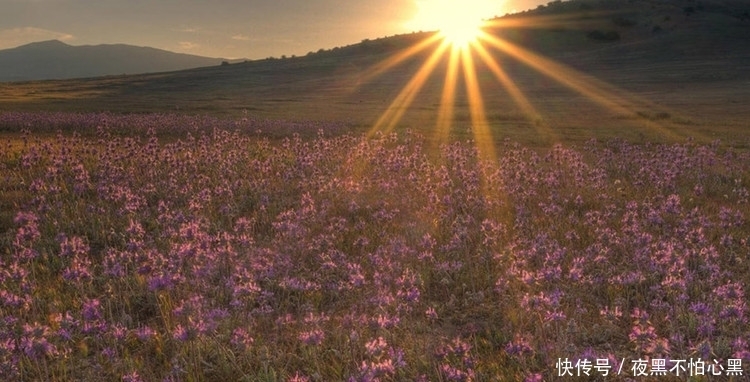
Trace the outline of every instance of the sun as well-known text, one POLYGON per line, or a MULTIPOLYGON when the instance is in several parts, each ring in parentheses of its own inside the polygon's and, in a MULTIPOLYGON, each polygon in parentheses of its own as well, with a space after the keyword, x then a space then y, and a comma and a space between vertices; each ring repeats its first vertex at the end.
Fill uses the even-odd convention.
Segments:
POLYGON ((461 19, 451 20, 442 25, 439 31, 443 38, 454 46, 460 48, 465 48, 477 39, 480 34, 482 25, 482 20, 477 21, 472 19, 461 19))
POLYGON ((417 0, 418 12, 410 24, 413 28, 421 30, 437 30, 444 39, 455 47, 462 48, 467 46, 478 38, 485 20, 494 16, 499 10, 499 1, 494 0, 417 0))

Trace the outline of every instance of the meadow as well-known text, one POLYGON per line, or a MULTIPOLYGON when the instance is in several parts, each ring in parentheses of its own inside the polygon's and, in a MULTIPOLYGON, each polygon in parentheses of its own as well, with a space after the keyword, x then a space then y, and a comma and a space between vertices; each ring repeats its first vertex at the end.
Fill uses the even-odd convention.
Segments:
POLYGON ((123 115, 84 113, 1 113, 0 120, 0 374, 5 380, 226 381, 480 381, 605 380, 672 380, 740 380, 747 377, 750 353, 747 297, 743 288, 750 283, 750 153, 725 142, 634 143, 616 138, 534 148, 506 139, 496 143, 494 159, 482 156, 471 139, 437 143, 413 131, 365 136, 336 124, 197 117, 166 114, 123 115), (665 375, 649 373, 664 359, 665 375), (269 139, 267 131, 289 132, 269 139))

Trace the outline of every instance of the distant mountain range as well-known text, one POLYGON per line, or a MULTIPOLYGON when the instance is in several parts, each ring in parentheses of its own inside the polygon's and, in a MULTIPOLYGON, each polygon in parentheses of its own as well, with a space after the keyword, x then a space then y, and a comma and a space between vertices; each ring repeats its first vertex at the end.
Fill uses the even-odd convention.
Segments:
POLYGON ((65 79, 127 74, 134 74, 171 71, 201 67, 220 65, 224 59, 176 53, 159 49, 120 44, 72 46, 57 40, 37 42, 9 49, 0 50, 0 82, 54 79, 65 79))

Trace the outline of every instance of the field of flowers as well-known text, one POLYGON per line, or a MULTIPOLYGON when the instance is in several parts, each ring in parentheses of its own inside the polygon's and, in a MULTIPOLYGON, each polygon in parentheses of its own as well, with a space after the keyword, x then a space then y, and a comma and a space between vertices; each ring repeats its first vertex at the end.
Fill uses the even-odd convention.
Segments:
MULTIPOLYGON (((705 360, 705 381, 714 373, 750 373, 750 329, 745 288, 750 282, 750 154, 716 143, 634 144, 616 141, 533 149, 508 141, 497 143, 497 160, 484 161, 471 141, 447 143, 432 151, 421 136, 409 132, 369 137, 341 133, 340 126, 216 120, 202 117, 39 114, 0 114, 0 128, 9 138, 0 143, 0 346, 0 374, 3 380, 220 381, 397 381, 530 381, 557 380, 566 370, 575 376, 588 363, 592 381, 609 368, 610 381, 638 376, 638 361, 662 359, 670 370, 677 360, 705 360), (256 132, 275 128, 324 130, 317 136, 266 139, 256 132)), ((638 377, 634 380, 677 380, 673 370, 665 376, 638 377)))

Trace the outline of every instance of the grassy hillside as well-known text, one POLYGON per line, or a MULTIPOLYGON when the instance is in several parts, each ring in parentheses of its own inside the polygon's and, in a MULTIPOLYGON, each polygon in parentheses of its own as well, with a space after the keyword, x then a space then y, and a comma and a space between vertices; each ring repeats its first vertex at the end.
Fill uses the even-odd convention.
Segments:
MULTIPOLYGON (((731 140, 745 136, 745 128, 750 112, 745 106, 750 98, 750 75, 744 68, 750 67, 750 44, 745 37, 750 27, 750 17, 745 17, 747 6, 740 2, 714 1, 696 3, 677 1, 585 1, 555 2, 536 10, 496 19, 487 32, 532 53, 524 58, 488 46, 491 55, 536 110, 532 115, 523 110, 487 66, 477 62, 477 76, 490 126, 498 135, 548 142, 592 136, 623 136, 629 139, 672 139, 688 136, 709 140, 721 137, 731 140)), ((372 69, 429 37, 432 33, 416 33, 364 41, 355 45, 316 52, 303 57, 277 58, 169 73, 106 77, 82 80, 0 84, 0 110, 22 110, 142 112, 168 112, 299 120, 342 121, 364 130, 374 124, 423 64, 432 50, 428 49, 375 76, 372 69)), ((398 128, 434 129, 447 67, 447 59, 442 59, 399 122, 398 128)), ((470 125, 465 87, 459 80, 453 133, 462 134, 470 125)))

